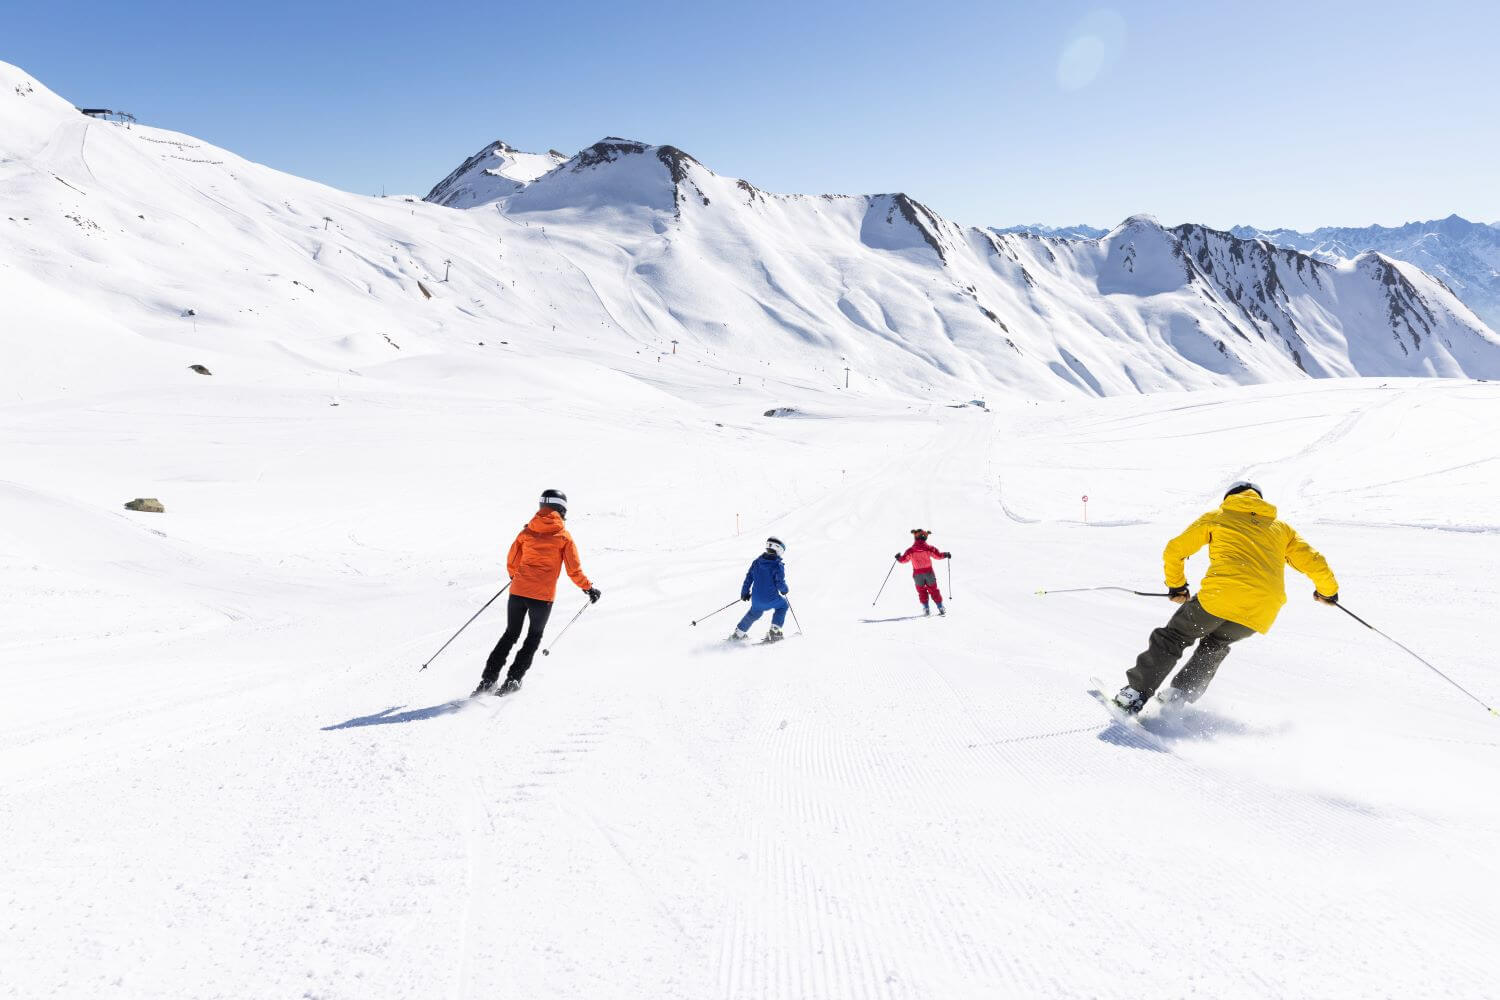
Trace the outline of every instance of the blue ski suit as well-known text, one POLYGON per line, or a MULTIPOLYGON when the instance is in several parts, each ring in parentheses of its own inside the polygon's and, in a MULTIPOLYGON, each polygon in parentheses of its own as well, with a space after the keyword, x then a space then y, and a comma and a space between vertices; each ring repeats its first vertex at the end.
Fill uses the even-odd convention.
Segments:
POLYGON ((742 587, 742 599, 751 599, 751 607, 737 626, 740 631, 745 631, 752 625, 768 610, 774 609, 773 624, 778 627, 784 624, 789 606, 786 596, 788 592, 784 564, 778 556, 768 552, 753 560, 742 587))

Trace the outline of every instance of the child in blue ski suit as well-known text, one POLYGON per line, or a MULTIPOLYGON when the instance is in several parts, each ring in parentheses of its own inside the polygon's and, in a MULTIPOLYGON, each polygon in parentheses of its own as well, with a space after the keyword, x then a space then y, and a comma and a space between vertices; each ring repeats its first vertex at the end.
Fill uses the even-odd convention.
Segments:
POLYGON ((747 638, 747 630, 768 610, 774 609, 773 622, 764 641, 775 642, 783 638, 782 629, 789 607, 786 597, 788 590, 782 558, 786 546, 778 538, 768 538, 766 551, 753 561, 742 585, 741 600, 753 602, 730 638, 743 641, 747 638))

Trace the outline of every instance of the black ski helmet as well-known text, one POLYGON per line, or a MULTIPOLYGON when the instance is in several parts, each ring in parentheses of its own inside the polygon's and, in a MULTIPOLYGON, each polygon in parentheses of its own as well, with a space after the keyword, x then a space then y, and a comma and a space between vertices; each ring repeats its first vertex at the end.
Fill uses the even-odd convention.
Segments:
POLYGON ((773 553, 779 557, 785 556, 786 547, 784 543, 779 539, 775 537, 768 537, 765 550, 769 553, 773 553))
POLYGON ((567 509, 567 496, 561 490, 547 489, 542 492, 539 502, 540 506, 553 508, 565 517, 567 509))
POLYGON ((1249 481, 1237 481, 1230 486, 1224 496, 1224 499, 1228 499, 1229 497, 1243 492, 1253 491, 1264 500, 1264 494, 1260 487, 1254 483, 1249 481))

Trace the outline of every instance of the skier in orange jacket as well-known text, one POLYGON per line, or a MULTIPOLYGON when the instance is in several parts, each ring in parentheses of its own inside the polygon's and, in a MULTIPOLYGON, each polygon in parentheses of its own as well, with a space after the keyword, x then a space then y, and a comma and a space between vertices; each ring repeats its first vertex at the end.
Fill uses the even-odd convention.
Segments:
POLYGON ((511 579, 507 613, 507 628, 487 660, 480 683, 472 694, 479 695, 494 690, 508 656, 529 617, 529 629, 506 678, 495 693, 503 696, 519 689, 538 648, 552 608, 560 572, 565 567, 571 580, 595 603, 601 595, 582 570, 576 545, 564 526, 568 498, 561 491, 548 489, 542 492, 538 511, 517 536, 507 555, 507 569, 511 579))

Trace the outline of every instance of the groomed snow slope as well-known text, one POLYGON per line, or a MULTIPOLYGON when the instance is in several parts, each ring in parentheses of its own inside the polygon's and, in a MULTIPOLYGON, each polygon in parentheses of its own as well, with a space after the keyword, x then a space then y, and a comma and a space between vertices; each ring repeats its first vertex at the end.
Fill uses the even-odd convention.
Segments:
MULTIPOLYGON (((1473 382, 1335 382, 979 410, 865 399, 825 390, 723 386, 684 357, 624 370, 520 356, 444 365, 416 358, 349 380, 335 408, 315 383, 191 384, 0 406, 0 651, 7 694, 0 711, 0 901, 6 910, 5 986, 16 997, 890 997, 1479 997, 1491 992, 1500 903, 1495 782, 1500 724, 1392 646, 1310 597, 1300 576, 1276 630, 1235 650, 1206 701, 1175 724, 1147 720, 1162 745, 1112 725, 1084 692, 1091 673, 1116 682, 1170 604, 1109 593, 1036 597, 1037 587, 1157 586, 1161 545, 1239 476, 1252 476, 1337 569, 1346 602, 1489 700, 1500 701, 1489 632, 1500 546, 1500 462, 1489 433, 1500 389, 1473 382), (464 702, 502 620, 493 608, 423 674, 415 668, 499 586, 504 549, 545 486, 568 489, 585 567, 605 592, 512 699, 464 702), (789 541, 789 579, 803 633, 776 648, 725 648, 728 612, 694 629, 687 622, 734 598, 748 561, 771 531, 789 541), (920 621, 904 569, 871 607, 880 579, 917 524, 954 553, 949 619, 920 621), (160 495, 167 515, 129 515, 117 506, 130 495, 160 495), (796 406, 803 418, 759 417, 772 404, 796 406)), ((550 639, 582 603, 564 581, 550 639)))

